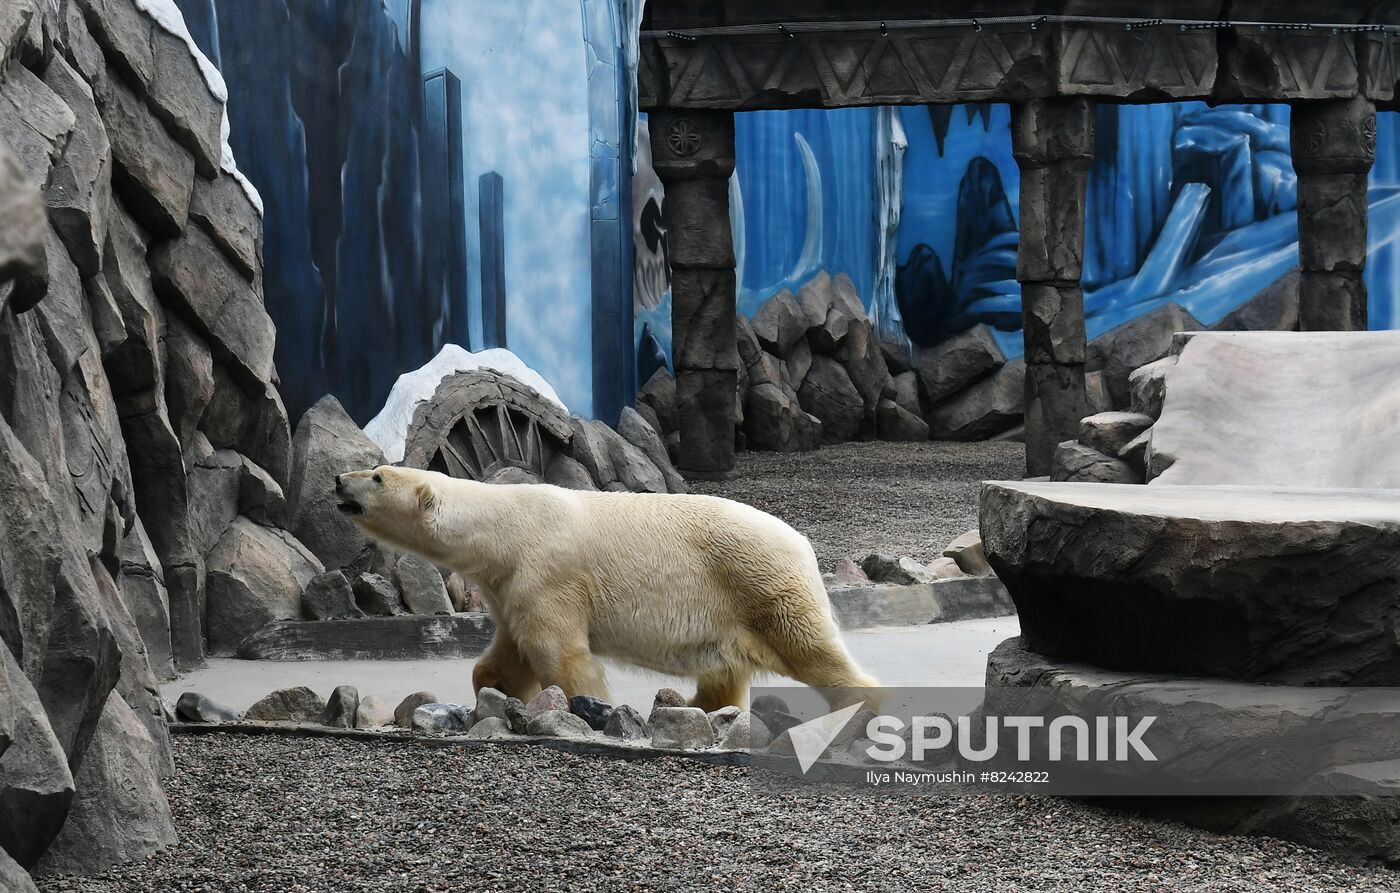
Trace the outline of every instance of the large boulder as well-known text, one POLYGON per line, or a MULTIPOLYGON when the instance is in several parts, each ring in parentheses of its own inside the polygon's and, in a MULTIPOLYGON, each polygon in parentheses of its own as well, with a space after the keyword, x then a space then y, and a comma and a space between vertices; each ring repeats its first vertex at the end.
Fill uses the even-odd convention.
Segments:
POLYGON ((606 452, 607 464, 611 469, 616 481, 632 492, 668 493, 667 480, 660 469, 650 460, 646 454, 601 421, 592 420, 586 423, 594 435, 592 443, 601 445, 606 452))
POLYGON ((837 443, 852 440, 860 430, 865 417, 864 400, 844 368, 832 358, 820 355, 814 357, 812 367, 798 392, 801 408, 820 420, 822 441, 826 443, 837 443))
POLYGON ((640 451, 644 456, 661 474, 664 480, 666 492, 675 493, 686 493, 687 489, 684 479, 672 466, 664 444, 657 432, 632 407, 624 407, 616 431, 625 440, 640 451))
POLYGON ((771 383, 760 383, 750 387, 746 396, 743 429, 749 448, 785 452, 815 450, 821 445, 822 422, 802 408, 797 394, 790 389, 771 383))
POLYGON ((1178 673, 1296 685, 1394 685, 1400 682, 1400 638, 1395 604, 1400 585, 1400 507, 1387 491, 1300 489, 1215 486, 1108 486, 1100 484, 999 482, 983 484, 979 520, 987 559, 1014 598, 1026 647, 1049 656, 1123 670, 1178 673))
POLYGON ((64 753, 48 721, 38 695, 7 647, 0 647, 0 661, 6 678, 5 705, 12 711, 8 746, 0 755, 0 847, 24 867, 32 867, 62 829, 74 795, 74 780, 64 753))
POLYGON ((1005 357, 989 327, 984 324, 979 324, 932 347, 919 351, 916 360, 917 373, 925 395, 930 403, 937 403, 967 388, 975 382, 993 373, 1005 363, 1005 357))
POLYGON ((836 357, 843 366, 864 403, 867 432, 873 433, 875 408, 889 381, 889 374, 885 361, 876 341, 873 328, 868 321, 861 320, 853 324, 836 353, 836 357))
POLYGON ((1119 459, 1114 455, 1107 455, 1079 441, 1067 441, 1059 444, 1052 458, 1050 477, 1051 481, 1123 484, 1139 484, 1144 482, 1143 477, 1134 471, 1128 463, 1119 459))
POLYGON ((452 605, 441 573, 430 563, 416 555, 404 554, 399 557, 393 568, 394 580, 410 613, 422 615, 452 614, 452 605))
POLYGON ((230 525, 209 554, 207 561, 207 624, 210 653, 232 654, 244 638, 274 620, 301 618, 301 593, 313 578, 325 570, 317 557, 287 532, 258 525, 249 519, 240 516, 230 525))
POLYGON ((1171 350, 1174 333, 1200 331, 1204 326, 1179 304, 1169 303, 1145 313, 1104 333, 1089 343, 1086 355, 1086 372, 1102 371, 1104 384, 1114 409, 1127 409, 1130 404, 1130 375, 1138 368, 1168 355, 1171 350))
POLYGON ((785 359, 796 343, 804 337, 811 322, 805 310, 789 290, 785 289, 770 297, 752 317, 752 331, 761 346, 766 350, 785 359))
POLYGON ((301 417, 292 440, 291 476, 287 492, 291 531, 326 567, 356 571, 372 570, 379 562, 379 549, 349 517, 339 511, 334 491, 336 475, 376 467, 384 463, 383 453, 352 420, 335 397, 326 395, 301 417))
POLYGON ((88 874, 110 865, 142 859, 176 842, 176 834, 168 802, 161 788, 162 773, 160 750, 147 728, 121 697, 114 693, 107 700, 93 739, 75 777, 77 792, 61 832, 39 862, 36 874, 88 874))
MULTIPOLYGON (((677 430, 679 425, 676 407, 676 386, 674 377, 670 371, 664 367, 657 370, 638 393, 637 401, 639 405, 644 404, 652 410, 659 424, 658 433, 664 435, 677 430)), ((747 321, 743 319, 741 329, 747 328, 747 321)), ((749 329, 750 337, 753 332, 749 329)))
POLYGON ((880 439, 890 441, 920 442, 929 440, 929 426, 922 418, 894 401, 882 398, 876 406, 876 433, 880 439))
POLYGON ((926 417, 932 439, 962 441, 983 440, 1010 430, 1022 422, 1025 399, 1025 363, 1019 358, 1002 366, 993 374, 960 391, 932 408, 926 417))

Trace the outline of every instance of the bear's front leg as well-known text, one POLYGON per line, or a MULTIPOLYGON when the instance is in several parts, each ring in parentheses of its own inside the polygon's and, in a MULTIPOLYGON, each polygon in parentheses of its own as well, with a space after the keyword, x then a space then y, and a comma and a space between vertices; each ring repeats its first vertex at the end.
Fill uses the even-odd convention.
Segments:
POLYGON ((527 701, 542 688, 533 668, 518 647, 508 630, 499 625, 490 646, 478 660, 473 670, 473 682, 474 694, 487 686, 508 695, 527 701))

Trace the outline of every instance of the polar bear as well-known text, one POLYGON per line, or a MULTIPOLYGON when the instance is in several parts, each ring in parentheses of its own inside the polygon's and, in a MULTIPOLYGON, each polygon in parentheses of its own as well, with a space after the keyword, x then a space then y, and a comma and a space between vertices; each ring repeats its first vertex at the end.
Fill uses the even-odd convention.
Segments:
POLYGON ((544 685, 557 684, 570 696, 584 694, 608 699, 600 657, 613 658, 656 671, 698 679, 693 705, 708 710, 743 704, 751 675, 771 671, 819 688, 874 687, 877 683, 857 667, 841 641, 810 542, 782 521, 747 505, 711 496, 576 491, 543 484, 486 484, 413 468, 385 466, 337 476, 338 506, 375 539, 475 579, 497 625, 497 635, 473 671, 474 688, 492 687, 526 700, 544 685))

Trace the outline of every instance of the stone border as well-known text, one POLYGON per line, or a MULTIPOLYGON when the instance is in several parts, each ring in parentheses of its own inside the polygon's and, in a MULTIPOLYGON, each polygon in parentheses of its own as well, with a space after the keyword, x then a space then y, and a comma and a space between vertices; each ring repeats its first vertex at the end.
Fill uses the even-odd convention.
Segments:
POLYGON ((1016 615, 1015 605, 1003 583, 994 576, 966 576, 919 584, 876 584, 832 587, 827 591, 840 628, 845 631, 884 626, 909 626, 1016 615))

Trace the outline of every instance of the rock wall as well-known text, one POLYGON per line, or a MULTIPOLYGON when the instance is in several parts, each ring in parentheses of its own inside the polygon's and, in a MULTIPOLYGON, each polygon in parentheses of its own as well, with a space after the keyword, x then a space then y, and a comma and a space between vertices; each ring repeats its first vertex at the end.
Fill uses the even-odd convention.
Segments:
POLYGON ((263 306, 260 213, 222 144, 223 90, 183 39, 134 0, 8 0, 0 5, 0 641, 0 876, 11 876, 14 863, 34 871, 82 871, 145 855, 176 838, 160 783, 173 769, 156 680, 203 662, 206 599, 246 539, 291 564, 306 557, 283 525, 292 441, 273 366, 274 327, 263 306))

